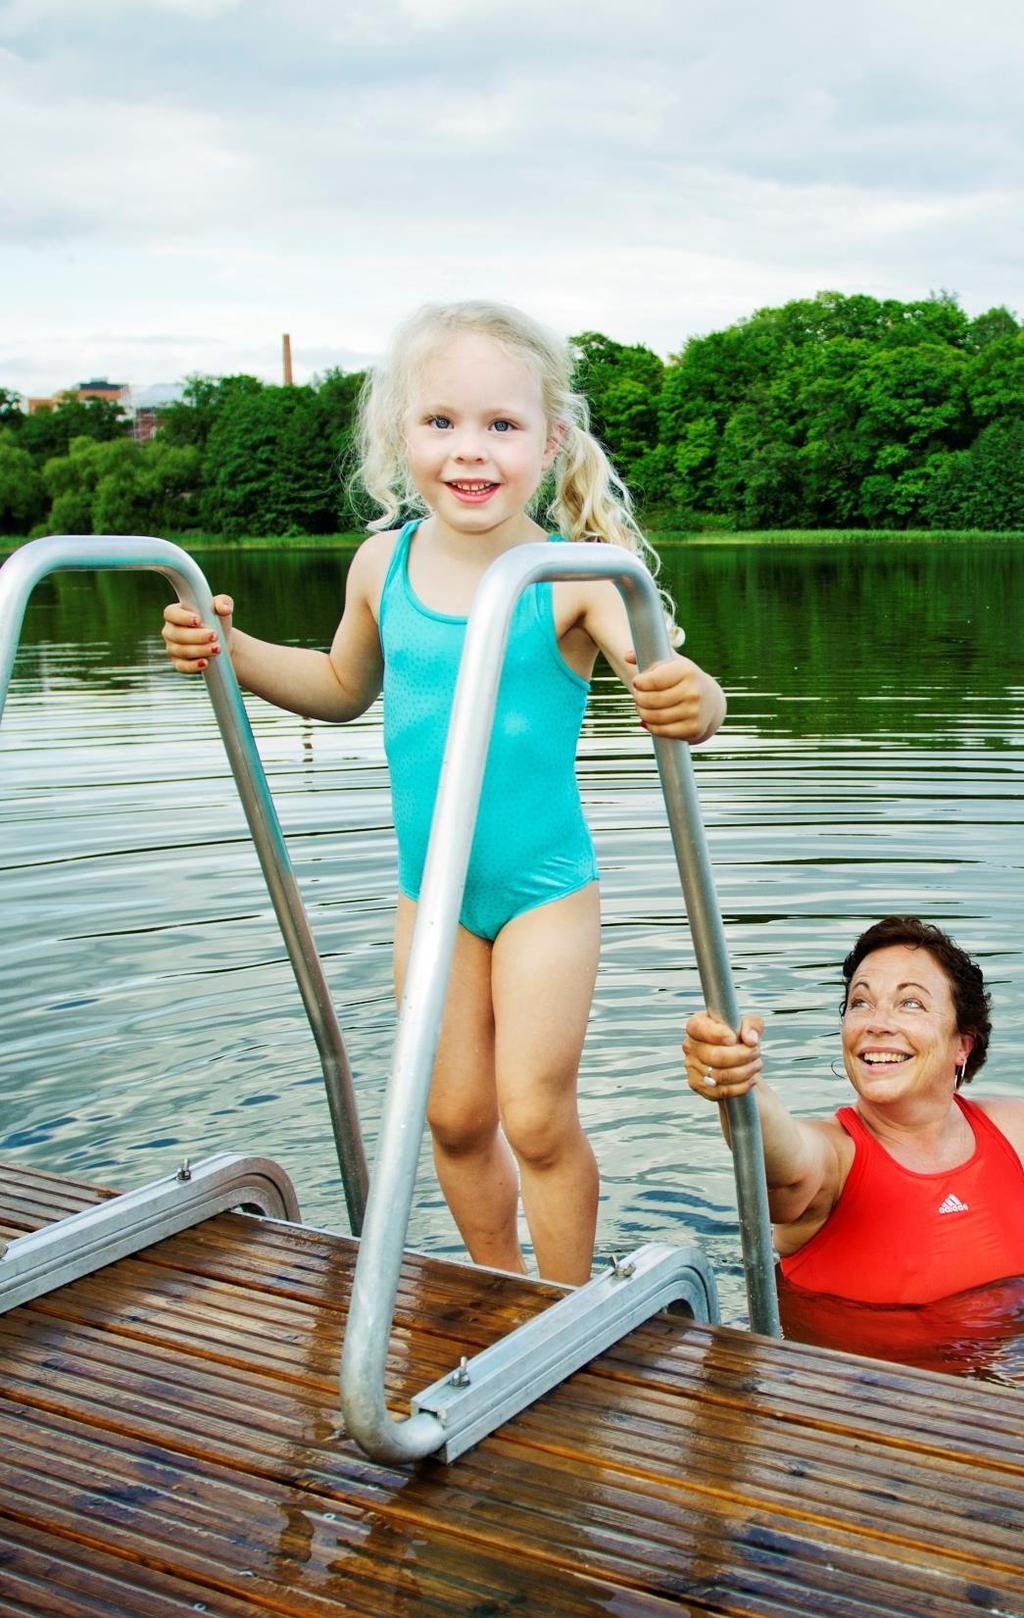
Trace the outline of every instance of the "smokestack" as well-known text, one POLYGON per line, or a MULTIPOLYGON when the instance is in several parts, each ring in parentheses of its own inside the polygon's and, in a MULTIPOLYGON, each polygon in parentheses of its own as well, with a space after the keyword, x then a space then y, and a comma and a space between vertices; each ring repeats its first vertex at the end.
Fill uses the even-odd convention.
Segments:
POLYGON ((284 334, 282 339, 283 355, 283 381, 285 386, 292 386, 293 380, 290 335, 284 334))

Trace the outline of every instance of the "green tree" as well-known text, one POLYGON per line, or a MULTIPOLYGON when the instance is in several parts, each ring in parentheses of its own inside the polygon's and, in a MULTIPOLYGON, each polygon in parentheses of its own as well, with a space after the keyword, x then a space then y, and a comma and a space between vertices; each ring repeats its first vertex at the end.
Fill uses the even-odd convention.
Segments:
POLYGON ((0 430, 0 535, 26 535, 43 515, 48 506, 47 493, 42 477, 31 456, 19 446, 14 433, 8 429, 0 430))
POLYGON ((320 399, 320 391, 312 387, 266 387, 258 393, 239 393, 224 403, 210 434, 204 463, 203 522, 211 531, 227 534, 280 535, 329 532, 337 528, 343 496, 339 465, 347 445, 350 416, 345 407, 346 390, 332 383, 320 399))
POLYGON ((753 397, 732 413, 723 436, 716 467, 714 489, 718 509, 728 512, 740 530, 763 529, 800 523, 802 500, 799 456, 795 447, 789 442, 766 389, 763 397, 753 397))
POLYGON ((185 532, 196 525, 198 518, 198 497, 201 469, 200 454, 194 446, 161 443, 158 436, 142 449, 139 456, 112 468, 98 479, 93 496, 92 519, 94 531, 114 534, 147 533, 160 535, 185 532))
POLYGON ((93 510, 97 488, 104 478, 130 475, 129 469, 138 465, 142 456, 141 447, 128 438, 99 441, 84 436, 71 440, 67 454, 53 457, 45 463, 42 474, 46 490, 53 504, 45 526, 52 532, 90 533, 96 531, 93 510))
POLYGON ((1018 335, 1020 327, 1015 315, 1003 306, 996 306, 973 319, 969 324, 966 345, 970 352, 979 352, 992 342, 1005 338, 1012 338, 1018 335))
POLYGON ((575 385, 588 399, 593 433, 604 444, 618 472, 630 483, 639 463, 657 445, 659 433, 658 400, 665 369, 659 356, 643 345, 624 345, 598 333, 586 332, 570 340, 576 363, 575 385))
POLYGON ((924 515, 930 526, 941 528, 992 530, 1024 529, 1024 416, 1013 419, 992 421, 979 435, 969 449, 947 456, 938 466, 923 503, 924 515))
POLYGON ((1024 416, 1024 331, 1011 335, 991 338, 970 360, 965 373, 966 395, 975 421, 981 425, 997 419, 1024 416))
POLYGON ((218 378, 197 374, 187 377, 181 400, 170 403, 159 411, 160 435, 167 443, 191 446, 204 451, 216 421, 227 404, 241 394, 252 395, 260 393, 265 385, 257 378, 247 374, 236 374, 218 378))
POLYGON ((73 439, 86 438, 99 442, 109 442, 124 438, 129 433, 130 423, 118 403, 100 398, 81 400, 69 396, 64 398, 53 408, 46 407, 29 416, 22 417, 18 432, 20 446, 32 455, 37 464, 42 465, 49 459, 66 455, 73 439))

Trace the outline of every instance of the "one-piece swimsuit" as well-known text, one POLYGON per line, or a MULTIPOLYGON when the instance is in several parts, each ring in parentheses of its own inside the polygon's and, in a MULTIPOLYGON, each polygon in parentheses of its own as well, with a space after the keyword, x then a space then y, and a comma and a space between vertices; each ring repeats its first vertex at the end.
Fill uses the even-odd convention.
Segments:
MULTIPOLYGON (((523 591, 512 617, 460 915, 461 925, 489 941, 516 915, 579 890, 598 876, 593 846, 582 811, 575 771, 575 757, 589 686, 563 659, 556 636, 551 582, 538 582, 523 591)), ((384 662, 384 740, 390 772, 401 892, 418 899, 467 618, 433 611, 417 598, 409 579, 409 553, 418 522, 401 529, 380 596, 379 626, 384 662)))

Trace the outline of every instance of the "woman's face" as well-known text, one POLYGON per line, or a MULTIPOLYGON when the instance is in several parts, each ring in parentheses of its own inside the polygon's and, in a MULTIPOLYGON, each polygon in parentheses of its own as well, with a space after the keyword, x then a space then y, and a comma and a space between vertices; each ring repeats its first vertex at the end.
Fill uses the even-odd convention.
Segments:
POLYGON ((880 949, 865 957, 851 979, 842 1029, 844 1064, 855 1089, 863 1099, 880 1103, 920 1096, 953 1094, 956 1068, 968 1058, 971 1039, 958 1033, 950 983, 944 971, 926 948, 897 945, 880 949))

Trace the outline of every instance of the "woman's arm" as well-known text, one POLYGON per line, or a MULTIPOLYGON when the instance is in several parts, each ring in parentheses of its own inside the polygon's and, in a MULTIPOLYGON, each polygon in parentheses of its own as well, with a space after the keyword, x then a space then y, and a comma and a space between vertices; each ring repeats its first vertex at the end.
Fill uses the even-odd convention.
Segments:
MULTIPOLYGON (((803 1120, 794 1118, 775 1091, 763 1080, 760 1042, 764 1022, 759 1017, 744 1017, 739 1036, 705 1010, 688 1019, 683 1047, 688 1082, 693 1090, 707 1100, 718 1102, 753 1091, 757 1102, 762 1132, 765 1169, 772 1221, 780 1226, 800 1225, 801 1237, 793 1246, 802 1245, 836 1204, 849 1167, 849 1158, 843 1150, 844 1132, 831 1120, 803 1120)), ((728 1141, 728 1115, 723 1107, 719 1118, 728 1141)), ((794 1250, 784 1239, 779 1245, 784 1250, 794 1250)))

